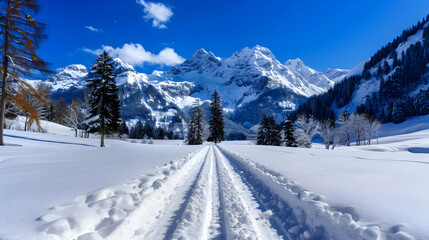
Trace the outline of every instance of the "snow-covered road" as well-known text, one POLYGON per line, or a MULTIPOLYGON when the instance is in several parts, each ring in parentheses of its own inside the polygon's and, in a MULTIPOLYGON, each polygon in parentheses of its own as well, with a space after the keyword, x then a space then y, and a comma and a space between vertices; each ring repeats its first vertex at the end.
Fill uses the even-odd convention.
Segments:
POLYGON ((160 172, 139 180, 118 186, 109 187, 77 198, 75 202, 54 208, 47 214, 40 217, 42 238, 61 239, 149 239, 155 240, 176 239, 376 239, 381 236, 378 228, 361 226, 352 220, 351 215, 331 211, 312 194, 304 191, 297 193, 284 177, 274 175, 270 172, 227 152, 215 145, 208 145, 184 158, 165 164, 160 172))

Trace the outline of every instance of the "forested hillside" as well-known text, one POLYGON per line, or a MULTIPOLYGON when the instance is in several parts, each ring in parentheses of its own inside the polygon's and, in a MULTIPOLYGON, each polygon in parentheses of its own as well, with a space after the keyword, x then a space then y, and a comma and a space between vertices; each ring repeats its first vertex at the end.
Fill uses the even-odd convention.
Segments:
POLYGON ((403 31, 401 35, 378 50, 372 57, 363 64, 363 69, 358 67, 341 81, 336 83, 334 87, 323 94, 311 97, 294 112, 294 116, 299 114, 312 115, 318 119, 332 118, 333 114, 337 116, 344 111, 362 113, 378 117, 384 122, 390 122, 399 123, 410 117, 429 114, 428 68, 429 58, 429 16, 408 29, 403 31))

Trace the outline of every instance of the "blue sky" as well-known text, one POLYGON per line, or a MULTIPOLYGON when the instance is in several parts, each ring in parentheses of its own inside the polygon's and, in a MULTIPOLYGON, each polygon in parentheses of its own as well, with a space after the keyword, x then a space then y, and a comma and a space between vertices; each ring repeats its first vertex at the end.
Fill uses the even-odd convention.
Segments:
POLYGON ((167 70, 169 66, 187 59, 198 49, 203 48, 220 57, 228 57, 237 51, 247 46, 261 45, 270 49, 280 62, 299 57, 310 67, 323 72, 328 68, 351 68, 369 57, 383 45, 392 40, 405 29, 415 24, 429 13, 429 0, 274 0, 270 1, 242 0, 203 0, 197 1, 185 0, 162 0, 158 1, 128 0, 75 0, 71 1, 59 0, 39 0, 41 11, 37 17, 39 21, 48 24, 47 32, 49 36, 42 44, 38 53, 45 61, 52 62, 52 70, 79 62, 89 67, 97 57, 93 54, 103 49, 111 51, 112 55, 124 58, 142 72, 150 73, 154 70, 167 70))

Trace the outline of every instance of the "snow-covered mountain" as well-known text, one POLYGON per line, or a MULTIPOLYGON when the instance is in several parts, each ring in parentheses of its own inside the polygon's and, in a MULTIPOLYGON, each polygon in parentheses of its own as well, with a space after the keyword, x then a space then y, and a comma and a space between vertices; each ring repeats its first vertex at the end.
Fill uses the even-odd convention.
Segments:
POLYGON ((329 78, 331 80, 335 82, 338 82, 342 80, 350 71, 351 70, 343 69, 334 69, 328 68, 326 72, 325 71, 325 76, 329 78))
POLYGON ((376 52, 371 58, 362 62, 351 70, 328 69, 325 75, 333 81, 338 83, 329 91, 301 104, 296 113, 312 114, 317 118, 325 118, 332 110, 337 116, 344 111, 351 113, 358 112, 374 115, 384 122, 390 122, 399 123, 410 117, 429 114, 429 15, 423 22, 419 22, 411 28, 404 30, 402 34, 376 52))
MULTIPOLYGON (((122 117, 126 119, 140 118, 155 120, 159 124, 165 124, 185 119, 191 105, 196 98, 202 98, 204 107, 209 106, 205 100, 209 100, 213 91, 217 90, 220 94, 229 119, 248 128, 259 122, 262 115, 275 113, 279 120, 285 112, 295 109, 297 105, 308 97, 325 92, 329 88, 333 86, 334 82, 322 73, 308 67, 299 59, 290 60, 283 64, 279 62, 268 48, 256 46, 252 48, 245 48, 233 54, 227 58, 221 58, 203 49, 198 50, 187 60, 181 64, 171 67, 167 72, 155 71, 151 74, 139 73, 130 65, 118 58, 114 59, 116 79, 120 89, 122 117)), ((62 69, 57 75, 44 81, 52 88, 54 98, 62 97, 68 102, 74 97, 83 96, 84 80, 89 71, 83 65, 75 64, 62 69)))

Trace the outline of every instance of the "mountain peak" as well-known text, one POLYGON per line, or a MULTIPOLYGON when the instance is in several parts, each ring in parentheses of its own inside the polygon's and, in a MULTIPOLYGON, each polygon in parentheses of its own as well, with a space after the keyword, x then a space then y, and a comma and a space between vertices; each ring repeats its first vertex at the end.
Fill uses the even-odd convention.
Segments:
POLYGON ((295 58, 297 59, 291 59, 286 62, 285 65, 289 66, 293 66, 295 68, 298 66, 304 66, 304 65, 303 61, 299 58, 295 58))
POLYGON ((275 61, 276 59, 273 53, 268 48, 260 46, 261 45, 257 45, 251 48, 247 47, 246 47, 237 52, 236 52, 230 57, 228 61, 237 61, 237 59, 247 60, 252 59, 254 59, 252 61, 258 60, 269 61, 275 61))
POLYGON ((168 71, 168 73, 171 73, 176 75, 178 74, 182 74, 193 71, 197 71, 197 72, 201 73, 205 71, 209 71, 215 69, 221 65, 221 60, 220 58, 215 56, 212 52, 207 52, 205 49, 201 48, 192 55, 191 57, 181 64, 171 67, 168 71))
POLYGON ((70 65, 61 70, 61 72, 68 71, 73 71, 80 72, 85 74, 87 73, 87 69, 84 65, 80 64, 74 64, 70 65))
POLYGON ((203 48, 201 48, 195 52, 194 55, 195 55, 198 54, 196 55, 201 54, 208 54, 208 52, 203 48))
POLYGON ((119 58, 115 58, 114 60, 113 58, 114 72, 115 74, 119 74, 130 71, 132 72, 136 72, 134 68, 129 64, 123 61, 119 58))

